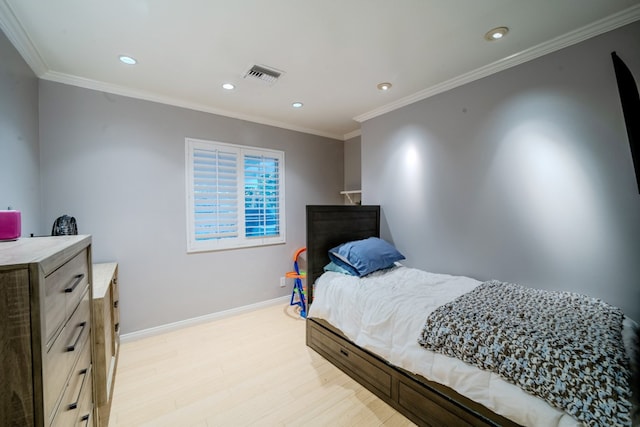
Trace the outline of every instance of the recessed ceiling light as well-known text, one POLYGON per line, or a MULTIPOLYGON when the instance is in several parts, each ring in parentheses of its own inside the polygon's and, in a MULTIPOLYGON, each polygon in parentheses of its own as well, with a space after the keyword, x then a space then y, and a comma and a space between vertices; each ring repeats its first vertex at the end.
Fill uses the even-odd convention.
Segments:
POLYGON ((124 55, 120 55, 119 58, 120 61, 125 64, 129 65, 133 65, 137 64, 137 60, 132 57, 124 55))
POLYGON ((506 27, 498 27, 489 31, 484 35, 485 39, 489 41, 493 41, 498 40, 502 38, 508 33, 509 29, 506 27))
POLYGON ((302 102, 294 102, 293 104, 292 102, 292 107, 295 108, 300 108, 304 105, 303 104, 302 102))
POLYGON ((392 84, 388 82, 382 82, 384 83, 379 83, 377 86, 378 89, 382 91, 388 91, 392 86, 392 84))
POLYGON ((225 83, 221 86, 225 89, 228 90, 232 90, 236 87, 233 84, 229 83, 225 83))

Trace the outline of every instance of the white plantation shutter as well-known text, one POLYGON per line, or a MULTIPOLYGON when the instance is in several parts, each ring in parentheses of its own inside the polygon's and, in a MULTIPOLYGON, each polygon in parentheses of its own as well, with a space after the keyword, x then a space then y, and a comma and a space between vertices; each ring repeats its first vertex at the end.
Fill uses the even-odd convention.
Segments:
POLYGON ((187 230, 187 248, 189 252, 212 250, 280 243, 284 243, 284 203, 283 199, 284 177, 284 152, 267 150, 186 138, 187 230))
POLYGON ((193 188, 194 196, 194 231, 196 241, 224 238, 234 238, 238 236, 238 182, 237 178, 238 166, 238 154, 230 151, 196 149, 193 154, 194 176, 193 188))

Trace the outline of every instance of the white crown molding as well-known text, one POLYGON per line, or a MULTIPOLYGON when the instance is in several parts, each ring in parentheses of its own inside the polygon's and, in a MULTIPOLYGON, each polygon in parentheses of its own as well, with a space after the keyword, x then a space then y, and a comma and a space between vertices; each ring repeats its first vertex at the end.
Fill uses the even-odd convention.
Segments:
POLYGON ((363 114, 357 116, 353 119, 361 123, 365 121, 444 92, 534 59, 556 51, 636 21, 640 19, 640 4, 622 11, 576 30, 515 54, 423 90, 363 114))
POLYGON ((350 139, 361 135, 361 129, 357 129, 344 135, 343 138, 345 141, 350 139))
POLYGON ((48 70, 48 66, 29 37, 6 0, 0 1, 0 27, 8 38, 24 59, 35 74, 39 77, 48 70))
POLYGON ((53 71, 48 71, 38 77, 42 79, 70 85, 123 96, 155 102, 178 107, 204 112, 251 122, 285 129, 315 135, 332 139, 343 140, 342 135, 325 132, 314 129, 305 128, 257 116, 248 115, 220 109, 213 108, 209 106, 185 101, 180 99, 167 96, 163 96, 150 92, 137 90, 130 88, 94 80, 57 72, 53 71))
MULTIPOLYGON (((204 112, 333 139, 346 140, 361 135, 361 131, 357 129, 346 134, 342 135, 297 126, 260 117, 233 112, 156 94, 57 72, 51 71, 43 58, 16 17, 7 0, 0 0, 0 27, 36 75, 40 78, 85 88, 204 112)), ((640 4, 632 7, 562 36, 536 46, 418 92, 363 114, 357 116, 353 119, 360 123, 419 101, 542 56, 622 26, 640 19, 640 4)))
POLYGON ((51 70, 15 15, 7 0, 0 0, 0 27, 11 42, 32 70, 39 78, 81 87, 115 94, 199 111, 276 127, 338 140, 344 140, 342 135, 301 127, 256 116, 246 115, 189 102, 175 98, 162 96, 148 92, 136 90, 129 88, 57 72, 51 70))

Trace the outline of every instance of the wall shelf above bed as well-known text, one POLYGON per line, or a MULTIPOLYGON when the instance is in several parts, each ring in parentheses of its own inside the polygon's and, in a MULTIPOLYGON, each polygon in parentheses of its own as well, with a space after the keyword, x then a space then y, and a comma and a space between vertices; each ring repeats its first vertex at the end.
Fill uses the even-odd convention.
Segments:
POLYGON ((345 204, 352 205, 360 205, 361 203, 361 195, 362 191, 360 190, 348 190, 346 191, 341 191, 340 194, 345 196, 345 204))

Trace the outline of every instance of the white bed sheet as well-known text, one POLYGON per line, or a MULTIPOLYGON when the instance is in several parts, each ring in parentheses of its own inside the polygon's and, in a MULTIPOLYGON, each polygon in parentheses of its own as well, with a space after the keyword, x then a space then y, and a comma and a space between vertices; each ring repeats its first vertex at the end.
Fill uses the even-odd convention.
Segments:
POLYGON ((461 394, 518 423, 527 426, 578 426, 582 424, 564 412, 551 406, 543 400, 527 393, 491 372, 482 370, 457 359, 426 350, 416 342, 429 314, 439 306, 448 302, 478 286, 481 282, 468 277, 436 274, 402 266, 398 266, 390 270, 374 273, 362 279, 333 272, 326 272, 317 280, 314 290, 314 298, 308 316, 323 319, 339 329, 354 343, 377 354, 397 366, 449 387, 461 394))

